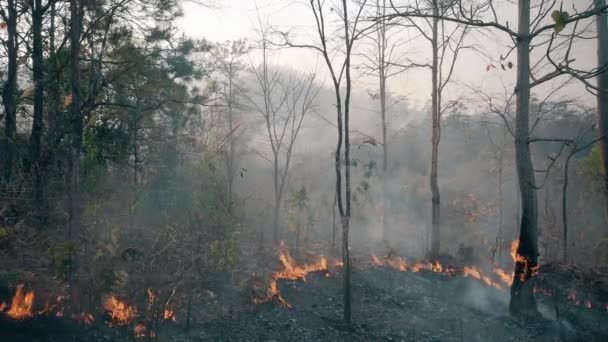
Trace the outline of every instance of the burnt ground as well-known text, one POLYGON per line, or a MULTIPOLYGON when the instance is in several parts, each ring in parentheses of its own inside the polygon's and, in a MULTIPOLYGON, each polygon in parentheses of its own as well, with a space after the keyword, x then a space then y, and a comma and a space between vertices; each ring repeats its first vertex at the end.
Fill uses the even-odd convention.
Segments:
MULTIPOLYGON (((155 341, 474 341, 608 341, 608 313, 602 304, 589 309, 560 295, 538 295, 540 315, 524 322, 508 316, 508 292, 488 287, 471 278, 455 277, 424 271, 417 273, 403 272, 381 267, 362 266, 353 268, 353 325, 348 330, 342 322, 342 298, 340 269, 334 270, 329 274, 310 274, 306 281, 280 281, 279 286, 283 296, 294 308, 290 310, 271 302, 256 305, 250 303, 250 293, 243 289, 242 282, 236 279, 208 292, 205 302, 193 310, 202 312, 188 330, 179 322, 158 327, 155 341)), ((28 321, 18 322, 0 321, 0 341, 128 341, 133 339, 130 328, 109 328, 102 324, 83 326, 62 319, 39 317, 28 321)), ((572 270, 554 270, 553 285, 561 284, 565 292, 568 285, 561 277, 572 276, 572 270)), ((579 296, 589 296, 598 291, 592 289, 580 289, 579 296)), ((589 281, 583 276, 575 277, 589 286, 589 281)), ((540 278, 550 286, 549 280, 540 278)))

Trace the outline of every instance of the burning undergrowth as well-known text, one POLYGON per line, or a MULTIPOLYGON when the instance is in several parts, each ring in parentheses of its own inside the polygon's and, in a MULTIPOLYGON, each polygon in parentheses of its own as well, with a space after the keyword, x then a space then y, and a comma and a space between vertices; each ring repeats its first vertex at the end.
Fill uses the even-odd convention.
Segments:
MULTIPOLYGON (((217 304, 193 305, 193 311, 214 313, 194 323, 187 333, 184 329, 188 307, 176 289, 157 290, 150 288, 130 292, 108 293, 100 297, 97 310, 73 314, 68 312, 66 297, 45 294, 27 283, 13 288, 11 295, 0 299, 0 323, 5 331, 23 330, 28 334, 33 326, 62 337, 56 326, 68 325, 84 341, 120 341, 119 332, 128 339, 136 338, 185 341, 218 340, 236 341, 249 340, 352 341, 397 340, 447 340, 496 341, 527 340, 552 341, 561 334, 569 334, 566 341, 608 335, 608 328, 596 322, 605 321, 608 315, 603 303, 608 303, 600 284, 589 289, 588 279, 602 279, 601 274, 585 275, 582 271, 550 265, 540 267, 535 293, 541 306, 558 311, 560 317, 523 324, 507 315, 508 291, 513 274, 492 265, 466 265, 450 264, 449 260, 432 261, 410 261, 393 253, 381 256, 355 254, 352 261, 353 271, 354 325, 348 330, 341 323, 341 298, 342 266, 340 262, 320 256, 311 256, 301 260, 292 256, 285 245, 281 245, 275 257, 276 267, 260 283, 260 291, 253 294, 241 290, 241 297, 230 299, 216 289, 217 304), (104 330, 105 339, 91 338, 91 330, 104 330)), ((228 278, 222 281, 224 287, 241 288, 238 284, 249 278, 251 273, 245 272, 233 280, 234 287, 228 278)), ((10 336, 4 340, 21 341, 10 336)), ((57 341, 70 340, 57 337, 57 341)))
POLYGON ((318 272, 328 273, 328 262, 326 258, 321 256, 317 262, 303 265, 298 265, 292 257, 284 243, 281 243, 278 254, 280 262, 283 268, 282 270, 272 273, 269 278, 265 295, 261 297, 254 296, 253 301, 254 303, 258 304, 271 301, 275 301, 286 308, 291 309, 292 305, 287 302, 281 295, 278 288, 278 282, 281 280, 301 280, 306 281, 306 277, 309 273, 318 272))
MULTIPOLYGON (((390 252, 386 255, 380 257, 372 253, 369 262, 372 266, 386 268, 401 272, 422 273, 433 273, 441 275, 448 279, 453 279, 461 277, 474 279, 487 287, 496 289, 506 294, 513 282, 514 272, 509 272, 495 264, 490 264, 482 266, 468 265, 453 265, 443 264, 439 261, 409 261, 390 252)), ((286 300, 280 291, 278 283, 283 280, 301 280, 305 282, 309 273, 319 273, 330 276, 327 258, 322 256, 318 257, 316 262, 298 265, 285 245, 281 243, 278 254, 278 258, 282 266, 281 270, 271 273, 266 284, 266 289, 262 295, 253 295, 253 303, 257 304, 273 302, 288 309, 293 309, 293 305, 286 300)), ((608 295, 598 296, 581 295, 574 290, 557 290, 555 285, 548 284, 545 277, 541 277, 533 289, 536 296, 545 298, 558 296, 562 300, 569 304, 588 309, 594 309, 608 313, 608 295)), ((521 263, 526 261, 517 253, 518 239, 511 242, 511 258, 514 263, 521 263)), ((341 261, 335 260, 331 263, 338 269, 342 266, 341 261)), ((540 272, 540 266, 532 271, 536 275, 540 272)))
POLYGON ((130 331, 131 335, 137 338, 146 337, 155 337, 155 330, 161 322, 176 322, 176 315, 172 303, 175 293, 175 288, 167 299, 161 302, 157 291, 150 288, 147 291, 147 305, 141 310, 135 305, 115 294, 104 295, 99 311, 70 313, 65 296, 59 296, 51 301, 47 300, 43 308, 39 309, 35 303, 36 295, 35 290, 28 288, 23 284, 18 284, 13 297, 8 301, 0 301, 0 317, 7 325, 26 326, 30 324, 38 324, 42 321, 47 322, 59 321, 66 322, 71 322, 76 325, 87 326, 96 326, 103 325, 110 328, 117 328, 123 331, 130 331))

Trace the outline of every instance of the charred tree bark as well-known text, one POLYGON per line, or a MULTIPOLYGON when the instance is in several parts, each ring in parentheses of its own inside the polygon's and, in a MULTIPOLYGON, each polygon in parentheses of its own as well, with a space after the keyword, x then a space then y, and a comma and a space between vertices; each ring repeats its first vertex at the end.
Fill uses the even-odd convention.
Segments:
POLYGON ((30 5, 32 13, 32 24, 33 44, 32 52, 34 92, 33 121, 30 139, 30 156, 32 168, 34 175, 34 194, 35 202, 40 208, 42 199, 42 184, 41 180, 42 174, 42 166, 40 162, 41 152, 41 141, 43 125, 44 99, 44 81, 42 41, 42 28, 43 12, 41 0, 31 0, 30 5))
MULTIPOLYGON (((604 175, 603 186, 603 191, 605 199, 605 204, 604 206, 606 217, 608 217, 608 135, 605 133, 608 133, 608 70, 605 70, 598 76, 597 85, 599 89, 597 96, 597 106, 600 136, 601 136, 600 145, 604 175)), ((602 13, 596 16, 597 35, 598 68, 608 68, 608 14, 602 13)), ((595 10, 599 10, 606 5, 606 0, 595 0, 595 10)))
POLYGON ((3 19, 6 23, 7 37, 6 43, 8 64, 7 67, 7 77, 2 90, 2 99, 4 107, 5 122, 4 151, 4 169, 3 180, 7 185, 11 180, 14 167, 15 155, 16 122, 17 100, 17 72, 18 66, 17 62, 18 54, 17 25, 17 5, 15 0, 7 0, 7 5, 6 12, 2 11, 3 19))
POLYGON ((515 138, 516 167, 518 176, 522 207, 520 226, 519 243, 513 281, 511 288, 510 311, 513 316, 523 316, 536 313, 536 305, 533 293, 534 277, 538 269, 538 207, 534 171, 530 152, 529 131, 530 79, 529 49, 530 45, 530 0, 519 0, 519 12, 517 46, 517 66, 515 138))
POLYGON ((429 179, 431 191, 431 238, 430 257, 435 260, 438 257, 440 248, 440 197, 437 172, 438 168, 438 151, 440 136, 440 117, 439 94, 439 56, 438 37, 439 21, 438 17, 439 13, 438 4, 433 2, 432 36, 432 68, 431 72, 432 78, 432 114, 432 133, 431 140, 432 144, 431 163, 431 167, 429 179))

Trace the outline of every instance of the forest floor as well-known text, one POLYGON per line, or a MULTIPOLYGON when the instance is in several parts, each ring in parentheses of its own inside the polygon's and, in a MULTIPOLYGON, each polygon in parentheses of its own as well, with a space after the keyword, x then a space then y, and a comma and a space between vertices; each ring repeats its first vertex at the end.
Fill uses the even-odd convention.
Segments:
MULTIPOLYGON (((330 268, 330 273, 320 272, 309 274, 306 280, 280 280, 278 284, 281 296, 294 307, 290 310, 273 301, 259 304, 251 304, 251 294, 242 286, 244 279, 223 280, 207 291, 205 304, 192 310, 204 313, 186 330, 183 322, 164 324, 156 329, 155 341, 494 341, 608 341, 608 286, 598 275, 585 273, 578 269, 556 266, 546 266, 538 283, 553 289, 553 296, 537 293, 539 316, 522 322, 508 315, 508 292, 487 286, 473 278, 423 271, 415 273, 355 263, 352 274, 353 294, 353 323, 349 329, 342 322, 342 277, 340 268, 330 268)), ((84 326, 61 319, 44 317, 37 317, 27 321, 14 321, 0 320, 0 341, 127 341, 133 339, 130 328, 110 328, 102 324, 84 326)))

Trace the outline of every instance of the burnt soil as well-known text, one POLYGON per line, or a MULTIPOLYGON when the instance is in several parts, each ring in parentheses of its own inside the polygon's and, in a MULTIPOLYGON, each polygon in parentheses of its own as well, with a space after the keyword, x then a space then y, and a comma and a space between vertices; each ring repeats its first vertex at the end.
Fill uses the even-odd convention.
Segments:
MULTIPOLYGON (((279 281, 281 295, 294 307, 289 310, 272 301, 262 304, 251 304, 251 293, 243 287, 244 279, 237 277, 222 280, 201 296, 202 300, 193 311, 201 312, 188 328, 177 317, 179 322, 157 326, 155 341, 493 341, 608 341, 608 313, 605 307, 607 286, 601 280, 601 275, 586 276, 580 271, 557 266, 546 266, 543 278, 539 276, 539 283, 553 291, 553 295, 537 294, 539 315, 524 320, 515 319, 508 315, 508 292, 485 286, 475 279, 422 271, 417 273, 403 272, 383 267, 355 266, 352 273, 353 295, 353 323, 349 329, 342 322, 342 281, 340 269, 331 269, 329 273, 310 274, 305 281, 279 281), (567 299, 566 293, 576 286, 579 298, 584 297, 602 304, 596 304, 590 309, 581 303, 567 299)), ((110 328, 101 323, 85 326, 63 319, 47 317, 38 317, 18 322, 0 319, 0 341, 132 341, 132 327, 110 328)))

